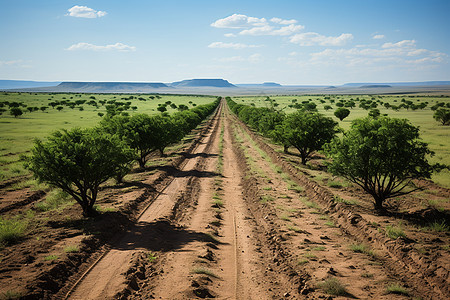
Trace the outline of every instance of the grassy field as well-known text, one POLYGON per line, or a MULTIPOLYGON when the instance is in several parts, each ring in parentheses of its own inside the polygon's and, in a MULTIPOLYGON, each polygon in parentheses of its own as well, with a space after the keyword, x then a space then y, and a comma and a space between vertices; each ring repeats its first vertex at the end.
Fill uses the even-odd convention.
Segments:
MULTIPOLYGON (((20 155, 25 153, 31 149, 35 138, 43 139, 56 129, 69 129, 75 127, 94 127, 101 119, 99 113, 106 114, 106 102, 103 106, 100 102, 114 100, 124 102, 131 102, 131 107, 127 112, 131 115, 138 113, 156 114, 160 113, 157 109, 158 105, 170 101, 176 105, 184 104, 191 108, 196 105, 201 105, 213 102, 216 97, 195 96, 159 95, 160 99, 152 95, 110 94, 60 94, 32 93, 0 93, 0 102, 16 102, 23 103, 28 106, 23 108, 24 114, 16 118, 10 115, 8 105, 1 107, 5 110, 0 117, 0 182, 19 176, 28 174, 19 160, 20 155), (61 111, 51 107, 49 103, 57 101, 68 101, 73 102, 77 100, 87 100, 84 104, 75 106, 74 108, 64 105, 61 111), (40 110, 29 112, 27 107, 41 107, 44 106, 49 107, 44 111, 40 110), (97 101, 98 107, 86 104, 92 100, 97 101), (129 99, 131 95, 134 99, 129 99)), ((167 106, 167 112, 172 113, 178 110, 167 106)))
MULTIPOLYGON (((348 129, 354 119, 368 116, 368 110, 358 107, 362 99, 382 102, 397 106, 401 104, 403 99, 410 101, 417 105, 423 102, 428 102, 427 107, 423 109, 412 110, 403 108, 398 111, 392 109, 388 109, 379 103, 377 107, 381 114, 386 114, 391 117, 409 119, 413 125, 419 126, 422 139, 428 143, 431 150, 435 152, 434 156, 430 158, 431 163, 437 162, 450 165, 450 126, 444 126, 433 119, 434 111, 430 108, 438 102, 450 103, 450 97, 446 96, 422 96, 400 95, 308 95, 304 96, 274 96, 269 98, 275 100, 276 108, 288 113, 294 112, 296 109, 288 106, 294 103, 301 103, 308 100, 316 104, 319 112, 331 117, 338 122, 343 129, 348 129), (351 100, 355 101, 356 107, 350 109, 350 115, 342 121, 335 117, 336 103, 340 100, 351 100), (325 105, 329 105, 333 108, 329 110, 323 109, 325 105), (334 103, 329 102, 334 99, 334 103)), ((258 107, 268 107, 272 104, 266 100, 267 95, 258 97, 232 97, 236 102, 248 105, 254 105, 258 107)), ((450 172, 445 170, 440 173, 433 175, 432 180, 443 186, 450 188, 450 172)))

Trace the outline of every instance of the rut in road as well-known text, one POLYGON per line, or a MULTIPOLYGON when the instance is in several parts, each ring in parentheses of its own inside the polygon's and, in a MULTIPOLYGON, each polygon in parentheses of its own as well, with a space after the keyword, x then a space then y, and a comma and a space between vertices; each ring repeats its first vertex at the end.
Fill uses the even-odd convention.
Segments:
MULTIPOLYGON (((125 275, 129 269, 134 255, 139 252, 167 247, 167 245, 159 245, 155 242, 156 238, 154 233, 162 230, 173 235, 182 235, 184 240, 179 243, 187 243, 190 241, 203 238, 194 232, 182 232, 174 230, 170 225, 163 221, 155 222, 155 221, 170 217, 173 209, 179 197, 189 184, 193 176, 208 176, 208 174, 199 174, 198 170, 198 166, 204 158, 200 154, 204 153, 212 141, 212 137, 216 130, 218 120, 214 117, 211 128, 197 148, 194 151, 180 172, 152 203, 148 208, 140 217, 135 226, 128 231, 119 242, 112 246, 111 249, 82 279, 71 293, 66 296, 71 299, 113 299, 117 293, 122 291, 127 288, 128 283, 125 275)), ((169 245, 168 247, 178 247, 182 245, 169 245)))
POLYGON ((154 278, 148 287, 135 294, 132 298, 152 297, 156 299, 190 299, 198 297, 214 297, 220 299, 271 299, 269 292, 257 283, 264 282, 259 278, 264 276, 258 262, 259 258, 255 243, 257 239, 253 237, 251 218, 244 203, 241 182, 242 174, 233 150, 228 121, 222 115, 220 122, 220 129, 212 146, 205 155, 211 157, 205 165, 205 171, 210 172, 216 171, 222 175, 211 178, 198 178, 199 192, 191 196, 195 205, 180 223, 188 230, 202 233, 212 238, 201 241, 194 241, 173 252, 168 254, 164 257, 162 273, 154 278))

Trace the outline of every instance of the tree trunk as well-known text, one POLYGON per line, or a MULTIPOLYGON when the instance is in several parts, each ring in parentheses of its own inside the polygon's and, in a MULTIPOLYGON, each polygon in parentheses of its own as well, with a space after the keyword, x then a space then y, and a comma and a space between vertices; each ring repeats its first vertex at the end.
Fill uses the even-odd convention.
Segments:
POLYGON ((283 150, 285 154, 289 154, 289 146, 285 145, 283 145, 283 150))
POLYGON ((162 149, 159 149, 160 155, 162 157, 166 157, 166 156, 164 152, 164 148, 160 148, 162 149))
POLYGON ((145 167, 146 161, 145 156, 143 157, 141 156, 138 160, 139 165, 141 169, 144 169, 145 167))
POLYGON ((86 217, 94 217, 99 214, 98 213, 93 207, 93 205, 90 205, 86 203, 81 204, 82 208, 83 212, 83 216, 86 217))
POLYGON ((374 208, 379 211, 384 210, 383 205, 383 203, 385 199, 382 198, 377 196, 373 196, 375 201, 374 204, 374 208))

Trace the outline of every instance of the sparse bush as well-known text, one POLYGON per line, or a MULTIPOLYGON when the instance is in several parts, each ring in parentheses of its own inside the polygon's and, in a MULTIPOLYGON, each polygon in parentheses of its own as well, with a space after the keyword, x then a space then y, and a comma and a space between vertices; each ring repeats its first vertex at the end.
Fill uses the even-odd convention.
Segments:
POLYGON ((318 288, 322 289, 324 292, 330 295, 339 296, 346 296, 348 293, 345 287, 340 283, 338 279, 337 279, 333 277, 328 279, 317 284, 318 288))
POLYGON ((82 207, 84 216, 92 216, 96 214, 93 208, 98 194, 100 184, 113 177, 119 172, 124 165, 128 165, 134 158, 133 152, 118 136, 106 134, 98 129, 84 129, 76 128, 69 131, 65 130, 54 132, 45 143, 36 139, 31 157, 26 158, 25 166, 32 171, 38 180, 59 188, 71 195, 82 207))

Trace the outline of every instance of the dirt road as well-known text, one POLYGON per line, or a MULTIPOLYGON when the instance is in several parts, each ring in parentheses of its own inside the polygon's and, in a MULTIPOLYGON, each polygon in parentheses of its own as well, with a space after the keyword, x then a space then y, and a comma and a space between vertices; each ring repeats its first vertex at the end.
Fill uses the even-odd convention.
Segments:
POLYGON ((143 214, 135 225, 91 270, 68 296, 72 299, 110 299, 117 298, 140 299, 188 299, 205 298, 228 299, 309 299, 326 298, 334 294, 339 298, 382 299, 408 299, 412 295, 420 295, 414 286, 408 286, 408 281, 385 266, 387 255, 382 250, 370 248, 342 230, 327 213, 308 197, 307 193, 264 152, 223 104, 199 147, 186 159, 186 164, 143 214), (406 287, 408 292, 388 292, 387 287, 396 285, 406 287))

